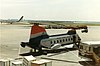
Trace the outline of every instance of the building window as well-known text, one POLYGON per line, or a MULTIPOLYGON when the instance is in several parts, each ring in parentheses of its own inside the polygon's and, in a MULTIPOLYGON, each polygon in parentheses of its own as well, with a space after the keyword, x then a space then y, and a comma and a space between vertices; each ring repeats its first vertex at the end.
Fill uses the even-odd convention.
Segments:
POLYGON ((89 47, 89 51, 91 51, 91 47, 89 47))

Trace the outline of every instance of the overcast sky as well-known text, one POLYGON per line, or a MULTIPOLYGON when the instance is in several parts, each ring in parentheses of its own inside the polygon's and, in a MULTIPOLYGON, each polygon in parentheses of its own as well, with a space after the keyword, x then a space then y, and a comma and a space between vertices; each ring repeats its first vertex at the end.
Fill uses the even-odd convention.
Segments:
POLYGON ((4 19, 18 18, 23 15, 24 17, 25 15, 24 19, 38 19, 45 20, 43 19, 50 20, 87 20, 100 21, 100 0, 0 0, 0 20, 1 18, 4 19))

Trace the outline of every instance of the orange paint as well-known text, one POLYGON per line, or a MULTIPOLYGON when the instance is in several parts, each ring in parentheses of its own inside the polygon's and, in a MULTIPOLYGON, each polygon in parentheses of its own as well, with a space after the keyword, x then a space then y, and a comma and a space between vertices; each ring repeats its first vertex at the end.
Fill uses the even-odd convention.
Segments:
POLYGON ((45 29, 45 28, 38 26, 32 26, 31 30, 31 34, 34 34, 42 32, 46 32, 45 29))

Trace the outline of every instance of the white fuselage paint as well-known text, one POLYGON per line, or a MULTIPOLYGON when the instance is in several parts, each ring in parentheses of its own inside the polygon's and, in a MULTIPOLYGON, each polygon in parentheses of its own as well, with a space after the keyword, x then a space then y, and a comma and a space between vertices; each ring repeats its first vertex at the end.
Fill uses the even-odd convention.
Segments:
MULTIPOLYGON (((55 37, 50 37, 46 39, 41 40, 40 44, 43 46, 48 48, 51 49, 51 46, 55 44, 57 44, 66 45, 64 44, 68 45, 73 43, 73 35, 61 35, 63 36, 55 36, 57 37, 53 36, 55 37)), ((76 34, 74 34, 74 35, 76 38, 76 42, 80 41, 79 40, 78 38, 80 37, 76 34)))

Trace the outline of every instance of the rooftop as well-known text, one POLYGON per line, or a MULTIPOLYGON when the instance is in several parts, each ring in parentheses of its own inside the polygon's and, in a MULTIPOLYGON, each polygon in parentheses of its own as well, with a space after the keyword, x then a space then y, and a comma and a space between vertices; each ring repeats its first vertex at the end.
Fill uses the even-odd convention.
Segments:
POLYGON ((84 41, 86 42, 82 42, 82 43, 90 45, 100 45, 100 41, 84 41))

